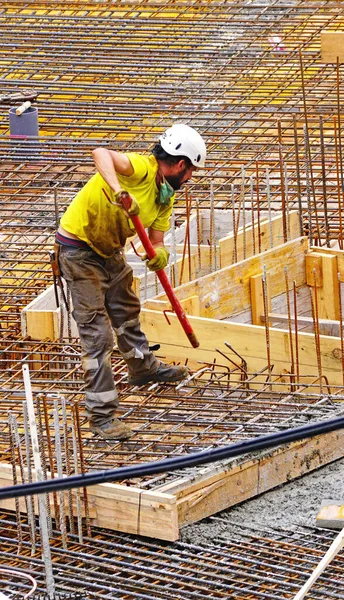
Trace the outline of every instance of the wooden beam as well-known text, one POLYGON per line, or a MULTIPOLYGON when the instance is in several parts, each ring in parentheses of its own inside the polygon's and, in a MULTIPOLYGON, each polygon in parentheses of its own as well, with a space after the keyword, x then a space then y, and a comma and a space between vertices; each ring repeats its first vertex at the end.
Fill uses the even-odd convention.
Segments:
POLYGON ((344 32, 327 32, 323 31, 321 34, 321 62, 326 63, 337 63, 337 56, 339 59, 339 63, 344 63, 344 32))

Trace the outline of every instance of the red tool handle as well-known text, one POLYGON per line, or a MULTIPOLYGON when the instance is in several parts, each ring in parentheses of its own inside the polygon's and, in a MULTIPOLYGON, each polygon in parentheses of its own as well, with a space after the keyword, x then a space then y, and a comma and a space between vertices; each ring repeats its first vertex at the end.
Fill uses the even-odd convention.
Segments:
MULTIPOLYGON (((175 294, 166 274, 163 268, 162 270, 155 271, 164 289, 173 309, 179 320, 192 346, 195 348, 199 347, 199 342, 191 326, 179 301, 175 294)), ((150 261, 156 254, 154 248, 150 241, 141 221, 139 216, 129 215, 132 222, 149 259, 150 261)), ((131 204, 131 197, 127 192, 123 191, 121 194, 120 199, 125 209, 129 212, 131 204)), ((109 201, 111 201, 105 189, 103 187, 103 191, 109 201)))

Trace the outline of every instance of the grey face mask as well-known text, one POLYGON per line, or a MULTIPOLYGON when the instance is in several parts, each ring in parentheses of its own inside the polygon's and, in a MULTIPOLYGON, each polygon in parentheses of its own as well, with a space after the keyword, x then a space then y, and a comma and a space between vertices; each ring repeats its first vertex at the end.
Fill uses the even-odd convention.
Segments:
POLYGON ((159 187, 159 193, 158 197, 156 201, 158 205, 166 206, 170 204, 170 201, 172 197, 175 193, 175 191, 171 185, 167 182, 165 178, 164 178, 159 187))

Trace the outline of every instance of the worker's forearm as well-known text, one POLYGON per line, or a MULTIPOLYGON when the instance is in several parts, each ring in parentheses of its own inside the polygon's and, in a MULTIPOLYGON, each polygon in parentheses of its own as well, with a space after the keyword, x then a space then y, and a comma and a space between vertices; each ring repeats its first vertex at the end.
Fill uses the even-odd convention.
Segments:
POLYGON ((151 241, 153 247, 156 248, 160 247, 164 247, 164 243, 163 241, 161 242, 153 242, 151 241))
POLYGON ((97 170, 103 178, 114 192, 119 192, 121 189, 114 166, 113 161, 110 154, 106 148, 96 148, 92 153, 93 159, 95 163, 97 170))
POLYGON ((164 232, 157 230, 156 230, 151 227, 148 231, 149 239, 154 248, 163 247, 164 247, 164 232))

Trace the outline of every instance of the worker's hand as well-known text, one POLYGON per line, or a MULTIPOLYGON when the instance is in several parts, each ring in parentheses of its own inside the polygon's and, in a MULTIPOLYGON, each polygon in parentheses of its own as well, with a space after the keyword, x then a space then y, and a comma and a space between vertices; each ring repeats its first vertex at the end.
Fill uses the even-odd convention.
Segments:
POLYGON ((115 198, 116 202, 124 211, 128 216, 135 216, 139 215, 140 211, 140 208, 138 203, 134 196, 128 192, 124 190, 120 190, 119 192, 115 193, 115 198), (131 204, 130 209, 127 210, 125 206, 124 206, 122 202, 121 195, 124 193, 128 194, 131 199, 131 204))
POLYGON ((169 254, 165 247, 158 247, 155 249, 156 255, 150 261, 145 253, 141 260, 148 260, 147 265, 150 270, 154 272, 163 269, 167 266, 169 258, 169 254))

